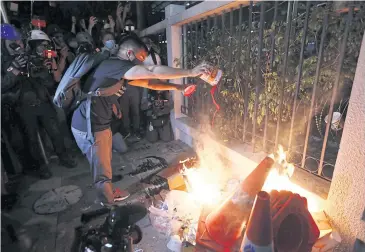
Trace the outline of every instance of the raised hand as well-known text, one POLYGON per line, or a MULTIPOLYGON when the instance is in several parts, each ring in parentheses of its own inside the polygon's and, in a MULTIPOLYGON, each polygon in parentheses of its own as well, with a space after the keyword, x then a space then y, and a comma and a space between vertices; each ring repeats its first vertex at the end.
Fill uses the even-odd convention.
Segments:
POLYGON ((85 31, 86 30, 86 26, 85 21, 84 19, 81 19, 80 22, 81 29, 82 27, 85 31))
POLYGON ((94 27, 95 25, 98 21, 96 17, 92 16, 89 18, 89 25, 90 27, 94 27))
POLYGON ((190 71, 190 77, 197 77, 203 74, 210 74, 211 68, 211 66, 205 62, 203 62, 201 63, 192 69, 190 71))
POLYGON ((122 3, 118 3, 117 10, 116 9, 116 14, 117 18, 120 17, 121 17, 122 12, 123 14, 124 6, 123 8, 122 3))

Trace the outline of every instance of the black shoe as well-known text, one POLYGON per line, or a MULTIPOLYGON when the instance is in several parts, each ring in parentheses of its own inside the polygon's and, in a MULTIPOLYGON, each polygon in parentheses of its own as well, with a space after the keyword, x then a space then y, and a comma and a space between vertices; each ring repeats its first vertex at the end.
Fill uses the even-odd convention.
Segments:
POLYGON ((117 174, 119 175, 113 175, 112 178, 112 183, 118 182, 119 181, 123 179, 123 175, 117 174))
POLYGON ((67 168, 75 168, 77 165, 77 163, 71 156, 67 155, 61 155, 63 156, 59 156, 59 164, 67 168))
POLYGON ((38 172, 40 177, 40 179, 42 179, 46 180, 52 177, 52 174, 49 169, 47 165, 42 165, 38 172))
POLYGON ((137 140, 141 140, 142 138, 141 134, 139 133, 135 133, 135 136, 137 140))

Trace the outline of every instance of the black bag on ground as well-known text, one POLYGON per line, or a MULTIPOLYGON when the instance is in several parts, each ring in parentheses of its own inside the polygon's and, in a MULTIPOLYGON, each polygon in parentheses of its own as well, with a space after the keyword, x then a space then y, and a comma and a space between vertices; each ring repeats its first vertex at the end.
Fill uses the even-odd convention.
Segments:
POLYGON ((69 67, 63 76, 57 88, 53 101, 56 106, 63 109, 68 110, 73 110, 78 104, 82 100, 86 98, 86 94, 82 92, 82 87, 80 82, 84 76, 85 76, 98 66, 102 61, 108 59, 110 55, 108 51, 107 51, 90 54, 91 53, 85 53, 78 55, 69 67))

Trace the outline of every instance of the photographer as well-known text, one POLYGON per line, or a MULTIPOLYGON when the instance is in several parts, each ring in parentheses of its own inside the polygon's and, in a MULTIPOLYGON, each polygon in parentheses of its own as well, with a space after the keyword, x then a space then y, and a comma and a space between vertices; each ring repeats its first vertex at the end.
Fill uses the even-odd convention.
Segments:
POLYGON ((64 72, 72 62, 75 58, 75 56, 70 50, 65 41, 64 35, 63 32, 58 25, 54 24, 52 24, 47 27, 47 34, 53 42, 54 43, 55 49, 60 56, 58 60, 58 65, 57 69, 63 74, 64 72))
POLYGON ((149 90, 148 98, 148 103, 143 103, 141 107, 143 111, 146 110, 147 121, 146 138, 149 142, 155 142, 159 140, 166 141, 164 142, 172 141, 173 137, 172 136, 170 121, 170 112, 173 107, 172 101, 170 100, 170 96, 168 91, 159 91, 149 90))
MULTIPOLYGON (((63 137, 59 129, 56 113, 50 99, 49 90, 53 88, 59 74, 55 60, 51 57, 53 54, 49 52, 50 41, 49 37, 43 32, 39 30, 33 30, 28 41, 30 51, 26 54, 17 41, 5 41, 6 48, 13 57, 5 66, 7 71, 2 81, 2 92, 7 92, 11 90, 18 93, 18 111, 22 119, 24 128, 28 136, 30 152, 34 160, 40 162, 45 161, 38 138, 39 136, 39 128, 38 123, 40 122, 47 132, 51 139, 54 148, 59 158, 60 164, 69 168, 76 167, 76 162, 69 157, 64 146, 63 137)), ((43 164, 39 170, 39 174, 42 179, 47 179, 52 176, 46 164, 43 164)))

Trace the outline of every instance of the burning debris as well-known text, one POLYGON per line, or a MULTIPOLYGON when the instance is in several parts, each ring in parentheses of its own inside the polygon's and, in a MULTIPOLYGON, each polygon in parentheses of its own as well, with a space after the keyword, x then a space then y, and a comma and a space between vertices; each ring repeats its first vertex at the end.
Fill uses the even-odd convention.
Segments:
MULTIPOLYGON (((198 247, 208 248, 214 251, 229 251, 236 249, 241 251, 258 246, 267 246, 270 252, 273 246, 276 251, 308 251, 322 240, 333 242, 338 240, 336 234, 331 236, 331 230, 323 234, 317 220, 312 217, 311 212, 318 212, 321 208, 318 197, 291 182, 290 178, 295 171, 294 165, 287 162, 285 150, 280 146, 278 152, 268 156, 240 183, 238 178, 223 181, 216 172, 215 166, 208 165, 200 157, 183 160, 175 167, 171 167, 159 173, 158 177, 170 191, 167 195, 165 201, 156 206, 150 206, 150 215, 153 224, 158 231, 172 237, 169 244, 179 244, 180 247, 185 241, 198 247), (262 234, 253 234, 250 230, 250 220, 257 215, 251 225, 251 229, 257 231, 259 226, 267 229, 266 233, 272 233, 273 240, 266 241, 262 234), (257 202, 263 199, 270 202, 270 211, 257 209, 257 205, 265 205, 257 202), (265 218, 269 218, 271 222, 261 222, 265 218), (328 236, 319 240, 324 234, 328 236), (182 190, 178 194, 176 190, 182 190), (244 240, 242 235, 246 235, 244 240)), ((208 159, 210 164, 215 163, 208 159)))
POLYGON ((165 159, 160 157, 154 156, 149 156, 144 158, 144 159, 148 159, 142 163, 143 164, 138 165, 138 168, 132 172, 131 172, 127 175, 131 176, 135 176, 140 174, 146 172, 154 170, 160 170, 168 167, 168 165, 165 159), (157 162, 155 161, 153 160, 157 160, 157 162))

